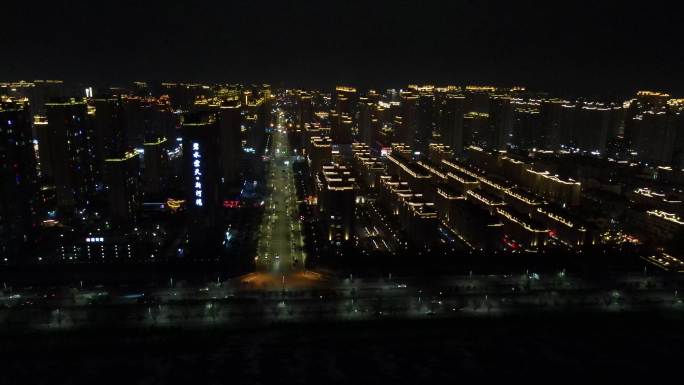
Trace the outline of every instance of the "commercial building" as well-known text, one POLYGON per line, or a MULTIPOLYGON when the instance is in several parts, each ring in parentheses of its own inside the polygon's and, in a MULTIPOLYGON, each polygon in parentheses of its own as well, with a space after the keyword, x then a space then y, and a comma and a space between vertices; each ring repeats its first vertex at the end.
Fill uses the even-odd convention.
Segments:
POLYGON ((221 163, 219 127, 214 114, 202 113, 187 113, 183 118, 182 128, 183 148, 183 182, 186 195, 187 206, 191 217, 193 231, 202 238, 202 234, 206 232, 206 228, 213 228, 216 222, 217 212, 220 206, 220 179, 222 175, 220 167, 221 163))

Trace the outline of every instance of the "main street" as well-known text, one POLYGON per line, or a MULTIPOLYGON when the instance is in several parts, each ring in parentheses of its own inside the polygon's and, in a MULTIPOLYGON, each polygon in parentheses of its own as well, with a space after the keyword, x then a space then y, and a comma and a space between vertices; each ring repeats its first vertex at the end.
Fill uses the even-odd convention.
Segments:
POLYGON ((85 327, 130 326, 158 326, 249 325, 277 322, 306 322, 320 320, 346 321, 385 318, 415 319, 518 315, 545 313, 574 314, 578 312, 667 312, 671 314, 684 314, 684 303, 677 289, 682 285, 681 279, 659 275, 628 274, 611 277, 609 286, 560 273, 541 275, 537 274, 445 276, 426 280, 420 278, 387 276, 383 277, 318 277, 316 273, 292 269, 285 276, 289 283, 284 287, 265 284, 255 277, 276 275, 269 273, 258 273, 252 276, 207 282, 203 284, 171 281, 164 285, 116 286, 88 285, 72 287, 3 287, 0 291, 0 329, 59 329, 85 327))
POLYGON ((288 275, 303 270, 305 260, 301 223, 298 219, 296 193, 292 168, 293 158, 288 143, 287 135, 283 127, 283 114, 278 112, 278 123, 272 134, 270 145, 267 151, 269 157, 268 178, 267 182, 270 193, 265 202, 266 208, 260 229, 256 260, 257 275, 271 275, 271 277, 265 276, 260 278, 265 279, 277 278, 284 281, 288 275))

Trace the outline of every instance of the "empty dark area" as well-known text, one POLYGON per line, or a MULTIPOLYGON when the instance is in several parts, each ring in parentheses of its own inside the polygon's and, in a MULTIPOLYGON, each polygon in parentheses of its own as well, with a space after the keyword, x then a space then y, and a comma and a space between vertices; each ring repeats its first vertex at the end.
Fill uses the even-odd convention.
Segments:
POLYGON ((606 379, 612 382, 659 381, 676 374, 682 355, 681 317, 634 313, 620 316, 591 314, 531 315, 519 318, 514 317, 446 320, 303 324, 283 324, 241 329, 216 328, 188 330, 166 329, 86 330, 58 333, 35 332, 2 336, 0 384, 92 383, 162 384, 173 383, 322 383, 420 383, 424 381, 442 381, 477 380, 486 383, 494 381, 573 383, 606 379))

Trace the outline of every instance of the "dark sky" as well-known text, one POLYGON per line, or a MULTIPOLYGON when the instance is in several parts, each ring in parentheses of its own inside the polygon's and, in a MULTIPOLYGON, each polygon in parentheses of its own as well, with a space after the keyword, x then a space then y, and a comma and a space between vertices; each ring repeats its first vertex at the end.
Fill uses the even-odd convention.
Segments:
POLYGON ((297 86, 328 86, 339 82, 374 87, 399 86, 410 82, 465 83, 523 84, 530 88, 564 92, 607 93, 645 88, 684 93, 684 6, 679 2, 633 1, 426 1, 285 1, 275 2, 253 1, 66 1, 52 0, 47 6, 32 0, 3 2, 0 20, 0 80, 59 78, 70 80, 108 82, 135 80, 258 81, 297 86))

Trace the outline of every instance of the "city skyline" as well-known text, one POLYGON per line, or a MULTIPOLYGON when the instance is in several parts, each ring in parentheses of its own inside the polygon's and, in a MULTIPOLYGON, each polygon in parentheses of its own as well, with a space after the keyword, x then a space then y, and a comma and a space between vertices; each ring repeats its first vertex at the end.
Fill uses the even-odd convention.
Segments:
POLYGON ((672 2, 419 1, 142 1, 94 2, 57 0, 44 4, 29 0, 0 5, 0 252, 0 384, 66 383, 403 384, 474 382, 663 382, 677 377, 683 356, 678 345, 684 313, 684 45, 684 6, 672 2))
POLYGON ((275 88, 267 84, 203 84, 134 82, 124 87, 80 87, 58 80, 1 83, 5 176, 3 195, 22 197, 19 205, 4 207, 2 251, 5 265, 93 263, 97 252, 101 262, 111 263, 125 255, 131 262, 180 263, 210 260, 247 273, 264 258, 282 257, 286 249, 272 250, 269 234, 276 223, 290 229, 282 234, 300 268, 351 263, 359 252, 389 258, 394 255, 431 254, 443 255, 521 253, 534 257, 538 253, 623 252, 626 244, 631 254, 657 266, 660 255, 679 261, 683 193, 680 187, 684 168, 684 99, 662 92, 641 90, 627 99, 608 102, 586 98, 566 99, 523 87, 407 85, 401 89, 363 91, 348 85, 323 90, 275 88), (390 216, 381 223, 357 221, 377 214, 390 216), (611 204, 592 211, 595 202, 611 204))

